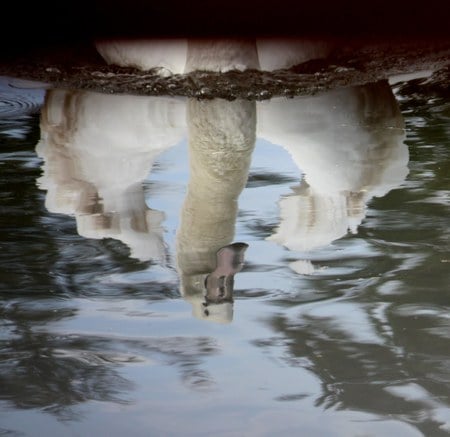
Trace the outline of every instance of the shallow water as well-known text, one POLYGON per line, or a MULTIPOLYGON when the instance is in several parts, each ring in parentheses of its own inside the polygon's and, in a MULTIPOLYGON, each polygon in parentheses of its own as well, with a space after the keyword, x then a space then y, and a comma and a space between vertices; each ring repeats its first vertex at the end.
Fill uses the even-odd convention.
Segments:
POLYGON ((382 435, 450 435, 450 289, 449 207, 450 203, 450 104, 444 99, 392 81, 332 91, 312 97, 278 98, 263 102, 127 96, 44 89, 3 77, 0 86, 1 241, 0 426, 1 435, 205 435, 261 436, 282 433, 331 436, 382 435), (234 242, 246 243, 229 259, 219 249, 234 242), (204 286, 227 277, 222 287, 204 286))

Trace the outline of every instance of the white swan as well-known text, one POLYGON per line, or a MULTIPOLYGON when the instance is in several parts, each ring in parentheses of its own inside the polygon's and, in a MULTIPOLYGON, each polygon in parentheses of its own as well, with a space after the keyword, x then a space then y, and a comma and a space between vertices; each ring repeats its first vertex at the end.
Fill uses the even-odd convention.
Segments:
POLYGON ((329 40, 316 38, 257 38, 256 41, 259 65, 260 70, 265 71, 270 71, 287 68, 315 59, 321 59, 327 57, 330 53, 335 44, 329 40))
POLYGON ((131 251, 131 256, 143 260, 164 261, 165 253, 161 223, 164 217, 162 212, 149 209, 145 202, 142 182, 147 176, 155 159, 162 151, 176 144, 186 135, 185 102, 177 99, 129 96, 115 96, 89 92, 53 90, 48 92, 41 116, 41 138, 36 148, 37 152, 44 160, 44 173, 38 182, 41 188, 47 190, 46 205, 48 211, 75 215, 79 234, 88 238, 116 238, 128 245, 131 251))
POLYGON ((187 53, 187 40, 179 38, 173 39, 120 39, 116 40, 112 39, 101 40, 95 41, 95 46, 98 52, 108 64, 113 64, 125 67, 133 67, 144 71, 148 70, 157 69, 160 74, 164 76, 171 74, 182 74, 185 68, 187 53))
MULTIPOLYGON (((193 312, 196 317, 222 322, 229 322, 232 317, 232 304, 230 300, 204 308, 205 298, 215 293, 214 278, 225 276, 229 277, 238 271, 231 268, 232 263, 228 263, 228 274, 224 273, 227 269, 220 269, 221 259, 229 255, 231 251, 217 255, 218 251, 223 247, 229 245, 233 239, 238 208, 238 197, 246 184, 252 153, 255 143, 256 119, 256 107, 255 102, 237 100, 232 102, 221 100, 203 101, 189 100, 188 107, 190 174, 187 192, 182 209, 180 224, 177 233, 177 265, 180 272, 182 295, 193 305, 193 312), (214 271, 210 284, 206 278, 214 271)), ((247 245, 233 246, 235 257, 240 258, 247 245)))
POLYGON ((254 40, 239 39, 220 39, 216 40, 204 39, 189 39, 187 46, 187 52, 186 63, 184 72, 187 73, 198 70, 221 72, 225 72, 234 70, 259 69, 259 64, 256 43, 254 40))
POLYGON ((154 70, 164 76, 172 74, 181 74, 199 70, 222 72, 233 70, 243 71, 249 69, 257 69, 269 71, 285 68, 313 59, 327 57, 333 45, 330 41, 322 39, 282 38, 257 38, 247 39, 227 38, 201 39, 180 38, 176 39, 117 39, 99 40, 94 43, 98 52, 108 64, 112 64, 124 67, 134 67, 145 71, 154 70))

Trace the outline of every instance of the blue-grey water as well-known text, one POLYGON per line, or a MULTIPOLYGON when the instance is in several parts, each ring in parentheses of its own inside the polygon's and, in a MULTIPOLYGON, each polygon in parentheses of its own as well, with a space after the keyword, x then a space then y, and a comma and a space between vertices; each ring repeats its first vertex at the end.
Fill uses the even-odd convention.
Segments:
POLYGON ((336 90, 310 97, 278 98, 262 102, 112 95, 54 89, 3 77, 0 82, 0 435, 11 436, 210 436, 268 436, 277 435, 334 436, 450 436, 450 104, 445 98, 420 92, 420 87, 405 87, 401 79, 336 90))

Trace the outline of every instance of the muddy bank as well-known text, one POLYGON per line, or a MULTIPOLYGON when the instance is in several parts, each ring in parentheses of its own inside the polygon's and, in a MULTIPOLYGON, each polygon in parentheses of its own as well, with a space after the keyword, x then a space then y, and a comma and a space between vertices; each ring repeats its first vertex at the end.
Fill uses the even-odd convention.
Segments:
POLYGON ((450 80, 450 38, 448 39, 409 41, 340 41, 327 59, 305 62, 292 68, 268 72, 249 70, 244 72, 234 71, 224 73, 198 72, 161 77, 155 70, 145 72, 131 68, 124 68, 107 65, 91 45, 45 48, 19 56, 12 56, 0 62, 0 75, 39 81, 46 83, 53 87, 69 89, 82 89, 112 94, 121 93, 140 95, 162 95, 204 98, 213 98, 263 100, 278 96, 292 97, 302 95, 309 95, 339 87, 353 86, 387 79, 395 75, 410 73, 426 70, 434 72, 431 78, 423 82, 432 90, 448 95, 450 80))

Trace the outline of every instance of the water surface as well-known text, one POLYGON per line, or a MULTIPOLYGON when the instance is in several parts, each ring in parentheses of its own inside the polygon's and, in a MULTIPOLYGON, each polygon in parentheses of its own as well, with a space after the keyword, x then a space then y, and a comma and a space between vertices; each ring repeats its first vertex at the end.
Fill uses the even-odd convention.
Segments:
POLYGON ((276 98, 264 102, 111 95, 75 90, 44 89, 3 77, 0 90, 1 239, 0 428, 1 435, 108 435, 272 435, 276 433, 334 436, 378 435, 437 436, 450 434, 449 202, 450 197, 449 102, 396 81, 340 89, 310 97, 276 98))

